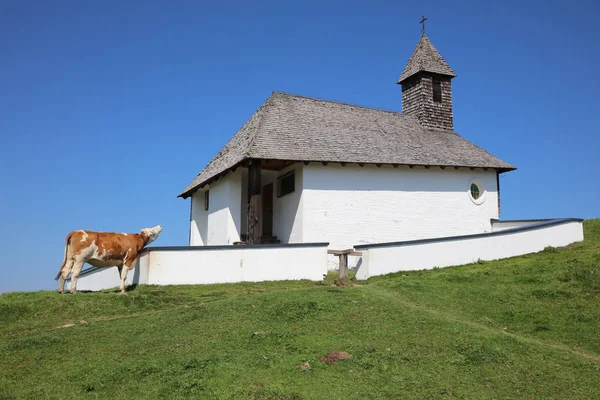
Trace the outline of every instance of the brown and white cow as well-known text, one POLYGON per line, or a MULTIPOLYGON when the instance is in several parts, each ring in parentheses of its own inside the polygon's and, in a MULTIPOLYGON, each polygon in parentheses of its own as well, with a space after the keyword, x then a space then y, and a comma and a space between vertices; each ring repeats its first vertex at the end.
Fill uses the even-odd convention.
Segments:
POLYGON ((78 277, 85 262, 95 267, 109 267, 118 266, 120 278, 120 294, 125 294, 124 286, 128 270, 133 269, 135 261, 140 251, 147 245, 156 240, 163 227, 159 225, 153 228, 143 228, 139 234, 96 232, 83 230, 72 231, 66 238, 64 259, 60 270, 54 280, 60 279, 58 293, 63 293, 65 281, 71 273, 71 283, 70 292, 75 294, 78 277))

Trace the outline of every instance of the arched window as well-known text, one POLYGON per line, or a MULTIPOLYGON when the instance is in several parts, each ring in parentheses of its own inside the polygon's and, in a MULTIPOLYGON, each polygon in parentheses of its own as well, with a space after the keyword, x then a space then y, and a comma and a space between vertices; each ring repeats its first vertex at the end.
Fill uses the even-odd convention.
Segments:
POLYGON ((432 83, 433 87, 433 101, 436 102, 442 102, 442 96, 441 83, 439 80, 433 79, 432 83))

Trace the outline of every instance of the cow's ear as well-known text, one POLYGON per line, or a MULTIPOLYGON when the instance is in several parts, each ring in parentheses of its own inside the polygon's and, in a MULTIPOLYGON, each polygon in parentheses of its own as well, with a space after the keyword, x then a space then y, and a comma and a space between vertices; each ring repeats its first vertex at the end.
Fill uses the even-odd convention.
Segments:
POLYGON ((142 250, 146 245, 148 242, 148 236, 146 233, 142 232, 139 235, 139 236, 142 241, 141 243, 138 242, 137 246, 137 250, 138 252, 142 250))

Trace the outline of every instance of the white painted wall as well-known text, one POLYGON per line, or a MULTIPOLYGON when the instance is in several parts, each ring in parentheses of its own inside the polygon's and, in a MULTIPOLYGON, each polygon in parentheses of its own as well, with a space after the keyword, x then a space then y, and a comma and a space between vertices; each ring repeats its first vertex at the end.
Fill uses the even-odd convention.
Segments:
POLYGON ((275 177, 284 175, 291 171, 295 171, 295 191, 281 197, 276 197, 276 185, 274 185, 275 192, 274 195, 274 223, 273 227, 274 233, 283 243, 299 243, 303 242, 303 204, 302 200, 303 186, 303 168, 302 164, 296 164, 278 172, 275 177))
POLYGON ((543 222, 548 221, 547 219, 545 220, 511 220, 503 221, 495 220, 491 221, 492 227, 492 231, 495 232, 513 228, 526 226, 536 224, 543 222))
POLYGON ((361 279, 401 271, 417 270, 466 264, 475 262, 479 260, 493 260, 537 252, 548 246, 559 247, 583 240, 583 227, 582 222, 570 221, 556 225, 541 226, 534 229, 521 231, 517 229, 505 230, 501 235, 478 235, 474 237, 412 244, 410 242, 395 246, 366 248, 356 248, 364 254, 356 272, 356 278, 361 279))
MULTIPOLYGON (((360 166, 354 165, 343 166, 332 164, 325 166, 313 163, 308 165, 296 164, 282 171, 262 171, 262 186, 275 181, 278 177, 294 169, 296 178, 296 189, 293 193, 274 199, 273 233, 284 243, 319 242, 330 242, 332 248, 348 248, 358 244, 408 240, 488 232, 492 231, 490 219, 498 217, 498 202, 495 171, 471 170, 467 168, 456 169, 426 168, 360 166), (481 182, 485 189, 485 202, 475 205, 468 194, 472 179, 481 182)), ((204 194, 199 192, 192 197, 191 245, 230 244, 239 239, 239 233, 247 231, 247 171, 241 167, 236 173, 227 175, 210 186, 210 211, 203 211, 204 194)), ((337 260, 333 255, 330 259, 332 267, 337 265, 337 260)))
POLYGON ((197 284, 224 283, 249 281, 294 280, 304 279, 313 280, 322 280, 327 271, 326 262, 326 245, 311 247, 236 248, 235 249, 175 251, 160 251, 152 252, 152 259, 149 274, 148 283, 161 285, 176 284, 197 284))
POLYGON ((215 182, 202 191, 195 192, 192 198, 192 219, 190 223, 190 245, 196 246, 201 245, 224 245, 233 243, 240 240, 242 189, 242 171, 238 171, 229 174, 215 182), (209 209, 204 211, 204 190, 209 190, 209 209))
POLYGON ((208 223, 208 216, 209 212, 205 209, 205 190, 198 191, 191 196, 191 211, 190 230, 189 245, 204 245, 207 243, 208 223))
MULTIPOLYGON (((321 280, 327 271, 327 244, 307 246, 289 246, 255 247, 234 246, 215 249, 200 247, 187 250, 153 250, 142 254, 134 270, 129 273, 127 283, 154 284, 162 285, 173 284, 202 284, 249 281, 310 279, 321 280)), ((584 239, 582 221, 569 220, 560 222, 550 221, 522 230, 515 228, 496 233, 413 243, 408 242, 383 247, 357 248, 363 255, 359 260, 355 275, 360 279, 401 271, 426 269, 471 263, 480 260, 493 260, 541 251, 548 246, 561 247, 584 239)), ((97 290, 118 287, 119 279, 117 268, 99 268, 79 278, 78 290, 97 290)))
MULTIPOLYGON (((329 241, 331 248, 341 249, 360 244, 419 239, 487 232, 491 231, 490 218, 498 218, 498 202, 495 171, 471 170, 467 168, 453 169, 415 167, 411 169, 406 166, 400 168, 350 165, 344 166, 311 164, 303 167, 303 240, 308 242, 319 241, 329 241), (476 205, 469 196, 470 182, 475 179, 482 183, 485 189, 485 202, 476 205)), ((331 265, 337 265, 337 258, 331 257, 331 265)))
MULTIPOLYGON (((327 271, 327 243, 315 245, 303 246, 282 246, 262 247, 228 246, 224 248, 213 249, 202 246, 185 250, 154 250, 143 253, 138 264, 128 275, 127 284, 137 283, 162 285, 183 284, 207 284, 252 281, 299 280, 304 279, 316 281, 322 280, 327 271)), ((118 287, 120 283, 117 268, 99 268, 78 279, 78 290, 99 290, 118 287)))
POLYGON ((332 247, 351 247, 358 244, 408 240, 487 232, 491 231, 490 218, 498 218, 498 204, 495 171, 460 169, 448 169, 416 167, 412 169, 405 167, 348 166, 311 164, 304 167, 304 191, 303 195, 304 215, 304 241, 330 241, 332 247), (469 195, 470 181, 478 179, 486 189, 486 200, 478 206, 472 202, 469 195))

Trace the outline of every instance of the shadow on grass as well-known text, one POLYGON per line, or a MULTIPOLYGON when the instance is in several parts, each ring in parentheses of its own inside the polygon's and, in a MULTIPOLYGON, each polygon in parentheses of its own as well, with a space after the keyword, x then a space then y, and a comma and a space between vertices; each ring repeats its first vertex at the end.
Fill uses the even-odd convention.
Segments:
POLYGON ((135 283, 136 284, 132 284, 126 287, 126 292, 132 292, 136 290, 138 288, 139 284, 135 283))

